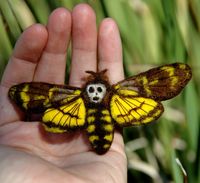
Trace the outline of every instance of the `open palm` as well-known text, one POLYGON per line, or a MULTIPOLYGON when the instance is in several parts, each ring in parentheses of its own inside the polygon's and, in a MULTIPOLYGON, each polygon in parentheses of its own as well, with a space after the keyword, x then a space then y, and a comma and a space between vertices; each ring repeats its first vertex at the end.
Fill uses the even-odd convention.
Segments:
POLYGON ((24 115, 17 107, 12 104, 8 98, 8 90, 11 86, 22 82, 41 81, 58 84, 64 84, 66 60, 67 48, 71 38, 72 44, 72 58, 69 84, 75 86, 82 86, 86 70, 90 70, 94 71, 108 69, 107 73, 111 84, 123 79, 122 54, 120 38, 118 30, 114 21, 110 19, 103 20, 97 34, 95 14, 92 9, 87 5, 81 4, 74 8, 71 13, 67 10, 63 8, 56 9, 50 16, 47 26, 36 24, 25 30, 17 42, 14 50, 3 76, 0 87, 0 178, 0 182, 21 182, 40 182, 44 183, 59 182, 126 182, 126 158, 124 152, 124 147, 122 138, 119 132, 115 132, 114 140, 110 150, 104 155, 98 155, 92 151, 84 132, 79 132, 71 134, 54 134, 45 132, 39 122, 25 122, 20 120, 24 119, 24 115))

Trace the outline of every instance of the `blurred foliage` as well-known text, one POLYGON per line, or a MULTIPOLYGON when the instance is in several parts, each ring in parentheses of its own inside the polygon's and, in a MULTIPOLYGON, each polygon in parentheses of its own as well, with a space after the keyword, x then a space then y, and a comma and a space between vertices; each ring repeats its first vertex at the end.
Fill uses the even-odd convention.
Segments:
POLYGON ((128 160, 128 182, 153 182, 157 183, 174 182, 183 182, 183 176, 180 168, 175 161, 176 156, 180 160, 188 175, 188 181, 194 183, 200 182, 200 137, 199 133, 200 125, 200 106, 200 81, 197 76, 200 76, 200 43, 200 1, 196 0, 120 0, 116 1, 112 0, 43 0, 0 0, 0 78, 8 61, 17 38, 25 28, 36 22, 46 24, 50 13, 56 8, 62 6, 71 9, 78 3, 83 2, 90 4, 95 10, 97 17, 97 24, 99 24, 103 18, 108 17, 115 19, 120 29, 123 46, 124 67, 127 75, 132 75, 158 65, 175 62, 177 61, 187 63, 193 68, 193 79, 181 95, 170 101, 164 103, 166 109, 164 114, 158 122, 148 126, 136 128, 129 128, 125 130, 124 135, 128 160))

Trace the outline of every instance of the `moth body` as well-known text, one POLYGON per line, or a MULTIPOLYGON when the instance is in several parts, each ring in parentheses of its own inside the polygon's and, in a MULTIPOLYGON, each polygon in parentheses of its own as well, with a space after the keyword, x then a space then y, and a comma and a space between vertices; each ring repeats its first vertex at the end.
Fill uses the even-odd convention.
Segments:
POLYGON ((156 120, 160 117, 164 110, 161 101, 170 99, 178 95, 192 77, 191 69, 188 65, 180 63, 175 63, 158 67, 128 78, 121 81, 115 84, 111 85, 106 76, 106 70, 100 72, 86 71, 89 75, 85 84, 83 87, 76 87, 65 85, 58 85, 40 82, 36 82, 22 83, 11 87, 8 93, 11 100, 13 100, 21 109, 27 113, 42 113, 41 121, 46 131, 54 133, 62 133, 82 129, 86 130, 90 144, 97 154, 103 154, 108 151, 112 143, 114 135, 114 130, 116 126, 121 127, 144 125, 156 120))
POLYGON ((98 154, 103 154, 106 152, 107 152, 111 145, 113 139, 114 131, 114 124, 112 118, 108 109, 101 107, 99 108, 89 108, 87 112, 87 127, 86 129, 90 143, 94 149, 98 154))

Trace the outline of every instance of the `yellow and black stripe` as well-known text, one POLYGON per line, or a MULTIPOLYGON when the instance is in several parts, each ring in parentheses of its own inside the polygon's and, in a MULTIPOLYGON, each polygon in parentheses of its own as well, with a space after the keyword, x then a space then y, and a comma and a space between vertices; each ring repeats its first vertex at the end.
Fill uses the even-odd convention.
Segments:
POLYGON ((114 127, 113 123, 109 110, 101 108, 89 108, 87 112, 87 121, 88 125, 86 130, 91 144, 94 149, 98 154, 102 154, 106 153, 109 149, 113 140, 114 132, 114 127))

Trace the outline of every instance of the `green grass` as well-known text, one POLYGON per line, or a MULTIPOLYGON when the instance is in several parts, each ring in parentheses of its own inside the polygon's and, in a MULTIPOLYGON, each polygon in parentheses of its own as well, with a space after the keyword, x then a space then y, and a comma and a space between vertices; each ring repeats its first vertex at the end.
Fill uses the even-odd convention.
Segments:
POLYGON ((34 0, 9 0, 5 1, 1 0, 0 4, 0 77, 1 77, 10 56, 15 43, 20 34, 26 27, 36 22, 46 24, 49 15, 53 9, 62 6, 71 9, 77 4, 81 2, 89 3, 94 9, 97 15, 97 24, 99 24, 104 17, 113 17, 119 25, 123 46, 124 67, 127 75, 131 75, 149 68, 149 67, 177 61, 187 63, 192 67, 193 73, 193 79, 181 95, 169 102, 164 103, 166 110, 165 114, 159 119, 157 123, 146 127, 134 128, 129 128, 124 131, 124 137, 129 165, 128 177, 129 182, 153 182, 158 183, 171 182, 182 182, 183 177, 179 167, 175 161, 175 157, 179 158, 188 175, 189 182, 195 183, 200 182, 200 148, 198 145, 200 142, 199 136, 200 122, 200 79, 199 81, 200 72, 200 1, 194 0, 170 0, 166 1, 162 0, 120 0, 116 1, 112 0, 90 0, 86 1, 76 0, 61 0, 57 1, 51 0, 44 0, 35 2, 34 0))

